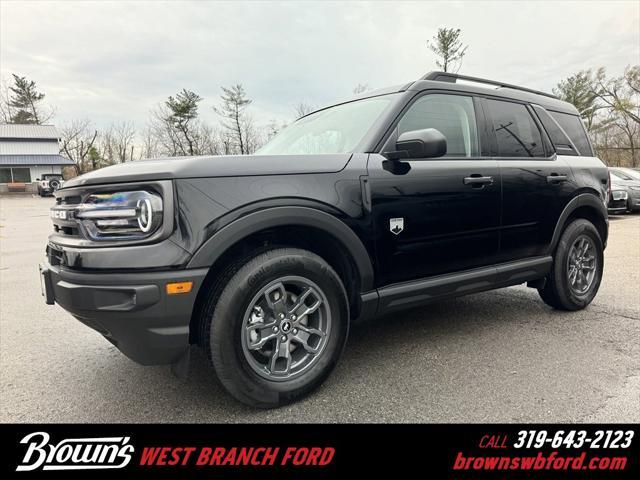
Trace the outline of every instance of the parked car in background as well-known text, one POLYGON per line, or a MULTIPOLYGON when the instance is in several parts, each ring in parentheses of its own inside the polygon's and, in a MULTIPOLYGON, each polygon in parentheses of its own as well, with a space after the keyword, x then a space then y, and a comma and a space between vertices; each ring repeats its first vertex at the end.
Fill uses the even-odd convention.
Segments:
POLYGON ((43 174, 41 178, 37 179, 37 185, 38 195, 43 196, 51 195, 62 186, 63 182, 62 175, 60 174, 43 174))
POLYGON ((624 190, 627 194, 625 205, 628 211, 640 211, 640 173, 631 169, 615 167, 610 167, 609 169, 611 177, 612 187, 612 192, 614 185, 619 191, 624 190))
POLYGON ((609 214, 623 213, 627 211, 627 207, 628 193, 626 188, 617 186, 618 187, 614 187, 612 182, 612 188, 611 192, 607 206, 607 210, 609 214))

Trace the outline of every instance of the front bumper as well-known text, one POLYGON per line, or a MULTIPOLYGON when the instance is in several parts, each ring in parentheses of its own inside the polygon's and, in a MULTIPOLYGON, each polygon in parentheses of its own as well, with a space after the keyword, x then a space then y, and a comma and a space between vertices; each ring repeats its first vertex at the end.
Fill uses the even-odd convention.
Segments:
POLYGON ((635 211, 640 210, 640 191, 636 190, 630 190, 629 193, 629 197, 627 202, 627 206, 629 210, 635 211))
POLYGON ((57 303, 79 320, 100 333, 131 359, 143 365, 166 364, 178 361, 189 345, 189 325, 197 293, 207 273, 207 269, 152 271, 140 273, 89 273, 73 271, 60 266, 52 266, 47 259, 40 267, 43 292, 46 303, 57 303), (192 281, 194 286, 189 293, 170 295, 166 293, 166 283, 192 281))

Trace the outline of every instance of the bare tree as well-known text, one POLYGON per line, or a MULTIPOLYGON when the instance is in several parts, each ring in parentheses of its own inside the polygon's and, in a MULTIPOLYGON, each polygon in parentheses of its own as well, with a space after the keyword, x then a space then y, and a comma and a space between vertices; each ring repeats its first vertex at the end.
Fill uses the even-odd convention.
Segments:
POLYGON ((301 101, 294 107, 295 117, 297 119, 307 115, 315 110, 315 108, 312 104, 301 101))
POLYGON ((220 98, 222 102, 220 106, 214 107, 214 111, 222 117, 222 125, 224 129, 235 144, 237 153, 244 154, 252 153, 255 149, 256 141, 255 136, 255 129, 251 118, 246 112, 246 108, 253 102, 246 95, 242 84, 236 84, 228 88, 222 87, 223 93, 220 98))
POLYGON ((371 90, 371 89, 368 84, 363 84, 359 83, 355 86, 357 87, 354 87, 353 92, 354 95, 358 95, 367 91, 371 90))
POLYGON ((60 153, 75 162, 80 172, 83 173, 102 166, 96 154, 95 144, 98 137, 98 131, 94 129, 89 119, 77 119, 64 126, 60 130, 61 136, 60 153))
POLYGON ((10 92, 7 80, 3 77, 0 81, 0 121, 6 124, 11 123, 11 120, 14 115, 14 111, 10 101, 10 92))
POLYGON ((135 128, 133 123, 129 121, 123 121, 111 125, 108 131, 113 152, 113 157, 114 163, 121 163, 126 162, 129 154, 129 160, 133 160, 131 153, 131 147, 133 147, 133 142, 135 138, 135 128))
POLYGON ((595 75, 592 88, 595 95, 607 106, 627 116, 636 123, 640 123, 640 64, 632 67, 628 67, 622 76, 607 79, 605 68, 599 68, 595 75))
POLYGON ((463 59, 467 51, 468 45, 463 45, 460 38, 461 34, 461 29, 439 28, 437 33, 431 41, 427 41, 428 48, 437 55, 440 59, 436 61, 437 66, 445 72, 453 71, 454 73, 458 72, 462 64, 463 59))
POLYGON ((554 92, 559 97, 574 104, 585 121, 598 156, 611 165, 628 166, 640 166, 640 66, 626 67, 623 75, 616 77, 607 77, 605 69, 600 67, 594 73, 590 70, 580 72, 560 82, 554 92))
POLYGON ((141 132, 140 159, 145 158, 155 158, 160 156, 160 150, 159 141, 158 137, 154 134, 154 130, 152 125, 147 125, 145 129, 141 132))

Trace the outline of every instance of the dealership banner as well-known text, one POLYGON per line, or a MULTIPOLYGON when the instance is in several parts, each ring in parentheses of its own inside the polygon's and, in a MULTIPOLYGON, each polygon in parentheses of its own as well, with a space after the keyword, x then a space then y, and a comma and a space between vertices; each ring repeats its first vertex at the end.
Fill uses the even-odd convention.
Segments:
POLYGON ((382 471, 417 472, 438 478, 640 478, 640 442, 638 425, 606 425, 551 424, 395 425, 317 424, 235 425, 174 424, 158 425, 104 424, 96 425, 71 424, 1 425, 3 478, 50 478, 57 475, 66 478, 106 477, 111 478, 308 478, 327 478, 347 471, 371 476, 382 471))

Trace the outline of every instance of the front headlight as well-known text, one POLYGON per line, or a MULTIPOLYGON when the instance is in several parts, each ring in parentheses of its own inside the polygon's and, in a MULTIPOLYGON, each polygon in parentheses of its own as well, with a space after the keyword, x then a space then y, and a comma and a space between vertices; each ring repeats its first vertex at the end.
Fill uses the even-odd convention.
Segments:
POLYGON ((626 191, 620 190, 616 190, 612 191, 612 197, 614 201, 621 200, 625 200, 628 198, 628 194, 626 191))
POLYGON ((155 193, 143 190, 129 191, 91 194, 78 206, 75 215, 81 227, 92 240, 140 239, 148 237, 154 233, 162 224, 163 214, 163 204, 161 196, 155 193))

